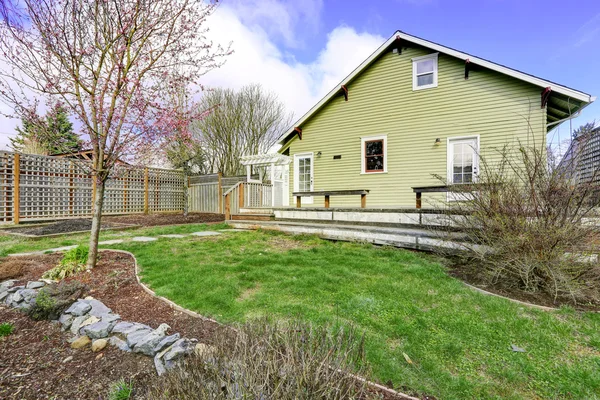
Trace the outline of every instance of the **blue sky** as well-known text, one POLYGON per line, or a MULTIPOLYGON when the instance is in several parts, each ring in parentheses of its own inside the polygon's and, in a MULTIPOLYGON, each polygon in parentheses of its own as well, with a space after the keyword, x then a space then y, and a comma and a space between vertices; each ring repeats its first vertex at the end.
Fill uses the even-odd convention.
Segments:
MULTIPOLYGON (((353 1, 331 0, 222 0, 220 8, 209 20, 212 40, 224 44, 231 42, 234 53, 219 70, 208 72, 201 83, 207 86, 221 86, 237 88, 248 83, 260 83, 268 90, 275 92, 298 118, 398 29, 403 31, 600 97, 600 0, 580 0, 573 3, 555 0, 389 0, 353 1)), ((595 119, 600 123, 600 100, 590 106, 573 123, 573 127, 595 119)), ((0 118, 0 148, 5 146, 16 122, 0 118)), ((560 134, 553 133, 549 137, 554 143, 569 137, 569 126, 567 122, 560 127, 560 134)))

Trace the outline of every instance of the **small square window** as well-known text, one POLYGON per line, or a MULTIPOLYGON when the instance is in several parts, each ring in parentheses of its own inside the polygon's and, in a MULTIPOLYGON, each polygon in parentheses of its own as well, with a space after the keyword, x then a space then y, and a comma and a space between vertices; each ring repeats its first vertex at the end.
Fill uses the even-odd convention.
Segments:
POLYGON ((412 59, 413 63, 413 90, 417 90, 429 88, 437 87, 438 77, 438 53, 412 59))

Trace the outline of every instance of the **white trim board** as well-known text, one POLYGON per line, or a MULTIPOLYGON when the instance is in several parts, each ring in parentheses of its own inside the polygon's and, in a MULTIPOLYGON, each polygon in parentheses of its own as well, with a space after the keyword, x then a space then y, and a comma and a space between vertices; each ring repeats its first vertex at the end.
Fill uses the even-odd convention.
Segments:
POLYGON ((435 51, 449 55, 462 60, 468 60, 472 63, 532 84, 541 88, 550 87, 552 91, 581 101, 587 103, 591 103, 596 100, 596 97, 590 95, 544 79, 474 56, 415 36, 410 35, 401 31, 396 31, 393 35, 355 69, 305 114, 279 138, 278 144, 282 144, 286 137, 293 132, 295 127, 300 127, 317 111, 323 107, 332 97, 339 93, 341 85, 346 85, 365 69, 373 63, 381 54, 389 48, 397 38, 428 48, 435 51))

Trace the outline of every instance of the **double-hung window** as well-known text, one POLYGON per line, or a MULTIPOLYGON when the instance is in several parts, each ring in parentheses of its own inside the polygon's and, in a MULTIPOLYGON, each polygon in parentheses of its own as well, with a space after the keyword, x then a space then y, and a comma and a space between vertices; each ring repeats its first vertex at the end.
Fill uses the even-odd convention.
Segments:
POLYGON ((438 53, 415 58, 412 59, 413 63, 413 90, 418 90, 437 87, 438 83, 438 53))
POLYGON ((383 135, 384 136, 377 136, 361 138, 362 149, 361 153, 362 157, 362 173, 382 173, 387 172, 387 136, 383 135))

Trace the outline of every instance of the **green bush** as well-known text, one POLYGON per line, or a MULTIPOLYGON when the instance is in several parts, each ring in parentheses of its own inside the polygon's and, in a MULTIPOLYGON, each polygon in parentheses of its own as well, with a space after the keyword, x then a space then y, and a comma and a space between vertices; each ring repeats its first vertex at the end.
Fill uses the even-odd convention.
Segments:
POLYGON ((13 332, 14 328, 14 326, 10 323, 3 323, 1 324, 0 325, 0 337, 8 336, 9 335, 13 332))
POLYGON ((45 272, 42 277, 45 279, 61 280, 86 270, 86 266, 89 250, 87 246, 81 246, 81 245, 66 252, 57 266, 45 272))
POLYGON ((133 393, 133 386, 132 382, 128 383, 122 378, 120 380, 111 384, 109 391, 109 400, 126 400, 130 399, 133 393))

